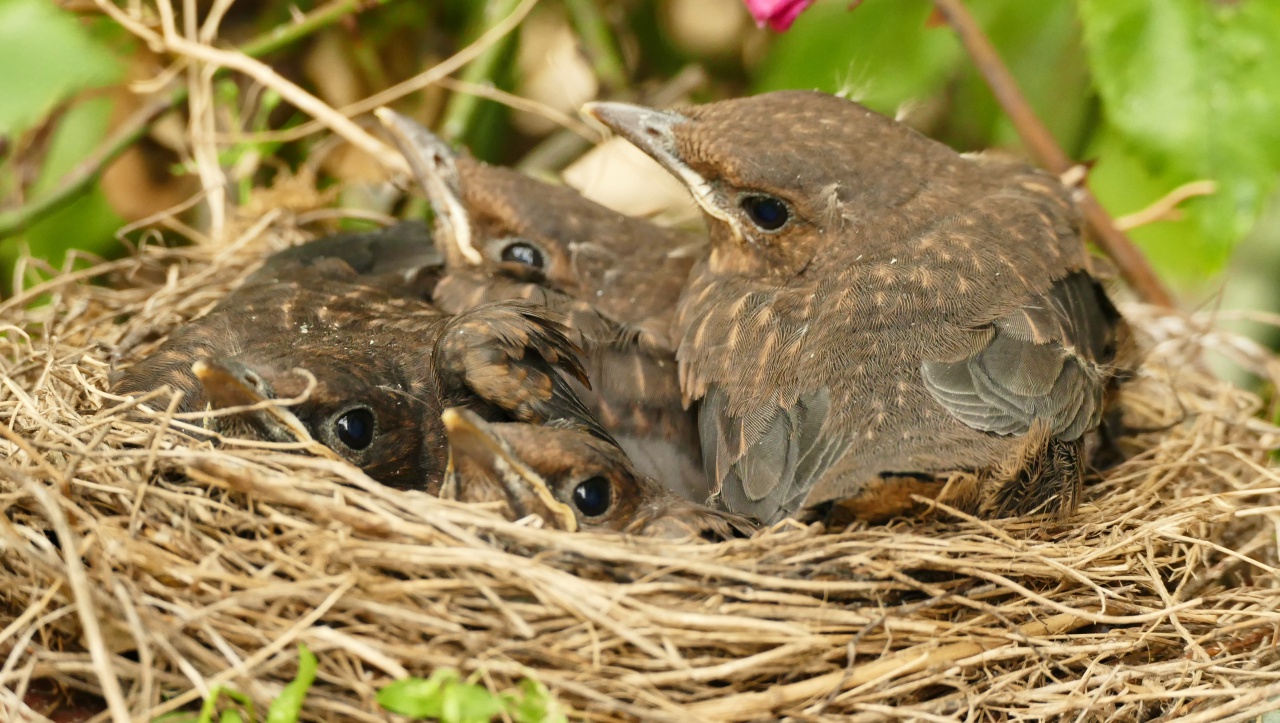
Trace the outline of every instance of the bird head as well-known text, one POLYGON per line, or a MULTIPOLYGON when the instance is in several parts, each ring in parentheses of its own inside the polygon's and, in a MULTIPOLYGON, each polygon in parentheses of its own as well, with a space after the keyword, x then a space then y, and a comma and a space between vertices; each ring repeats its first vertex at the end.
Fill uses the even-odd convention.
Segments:
POLYGON ((672 110, 660 110, 617 102, 588 103, 583 110, 644 151, 686 185, 708 220, 713 247, 711 261, 713 271, 792 276, 802 273, 819 254, 837 244, 876 243, 859 232, 871 214, 893 213, 920 193, 922 184, 951 182, 946 167, 958 154, 901 124, 848 100, 818 92, 783 91, 672 110))
POLYGON ((298 345, 292 341, 267 345, 252 345, 233 356, 201 358, 191 366, 210 410, 233 410, 230 414, 208 417, 206 427, 224 436, 279 442, 317 442, 338 457, 358 466, 375 479, 394 487, 424 487, 439 477, 443 463, 443 436, 438 420, 438 402, 429 403, 433 395, 412 393, 400 369, 385 355, 352 353, 370 341, 355 339, 298 345))
POLYGON ((679 286, 634 294, 614 294, 614 288, 634 289, 644 283, 681 283, 705 242, 688 233, 662 228, 643 220, 623 215, 589 200, 567 186, 545 182, 510 168, 488 165, 449 147, 447 143, 413 120, 384 108, 377 113, 397 148, 405 156, 420 188, 426 193, 437 213, 436 239, 452 267, 470 266, 499 271, 507 276, 537 283, 575 298, 589 299, 611 318, 624 321, 646 317, 654 300, 665 303, 679 294, 679 286), (669 265, 672 273, 654 273, 669 265))
POLYGON ((485 422, 472 412, 460 409, 447 409, 443 416, 450 447, 450 462, 442 495, 465 501, 504 500, 517 517, 538 513, 550 526, 567 530, 610 530, 642 536, 676 538, 699 536, 709 539, 727 539, 738 527, 736 518, 700 506, 679 497, 637 471, 621 449, 580 429, 512 423, 497 424, 485 422))

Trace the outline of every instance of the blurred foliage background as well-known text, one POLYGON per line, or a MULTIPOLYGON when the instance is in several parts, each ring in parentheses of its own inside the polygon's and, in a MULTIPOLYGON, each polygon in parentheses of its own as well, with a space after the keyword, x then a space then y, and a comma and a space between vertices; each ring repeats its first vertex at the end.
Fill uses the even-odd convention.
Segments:
MULTIPOLYGON (((1187 308, 1280 309, 1280 212, 1275 201, 1280 164, 1280 3, 1273 0, 969 0, 969 4, 1029 100, 1071 157, 1092 164, 1088 183, 1114 216, 1140 211, 1186 183, 1212 180, 1216 193, 1191 198, 1163 217, 1131 232, 1187 308)), ((517 28, 449 77, 394 103, 486 159, 554 176, 590 146, 572 127, 580 103, 599 97, 658 103, 697 101, 784 88, 814 88, 843 94, 898 117, 962 151, 1000 148, 1023 154, 1018 136, 951 32, 924 0, 819 0, 784 34, 756 27, 739 0, 539 0, 517 28)), ((14 259, 25 252, 59 266, 69 249, 107 258, 128 252, 118 228, 181 204, 202 188, 192 160, 180 63, 145 46, 89 0, 0 0, 0 255, 6 288, 13 288, 14 259), (106 147, 124 152, 100 172, 92 160, 106 147), (68 184, 68 174, 86 176, 85 184, 68 184)), ((214 46, 240 48, 339 110, 424 70, 455 53, 525 4, 507 0, 373 0, 221 2, 190 0, 175 4, 179 25, 225 12, 214 46)), ((378 214, 422 212, 393 206, 382 169, 373 159, 302 126, 310 119, 270 92, 229 71, 215 80, 219 155, 233 204, 247 202, 250 189, 302 174, 333 194, 335 206, 378 214)), ((143 18, 157 18, 148 0, 111 0, 143 18)), ((207 222, 197 202, 182 216, 193 229, 207 222)), ((1274 345, 1267 325, 1254 332, 1274 345)))

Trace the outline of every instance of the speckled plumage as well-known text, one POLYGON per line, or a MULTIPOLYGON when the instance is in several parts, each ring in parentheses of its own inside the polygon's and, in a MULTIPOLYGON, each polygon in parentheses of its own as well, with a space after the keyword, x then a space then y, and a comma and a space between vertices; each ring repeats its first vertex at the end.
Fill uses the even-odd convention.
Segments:
POLYGON ((1080 484, 1082 435, 1097 426, 1117 347, 1126 337, 1123 322, 1087 268, 1078 215, 1069 192, 1056 178, 1019 163, 964 156, 851 101, 819 93, 787 91, 664 112, 619 104, 596 104, 588 111, 651 154, 687 184, 707 215, 713 245, 709 259, 694 270, 674 323, 683 391, 688 400, 701 400, 700 425, 707 468, 728 508, 772 521, 816 502, 842 498, 880 511, 897 478, 905 489, 919 489, 921 480, 951 481, 948 501, 990 516, 1074 509, 1080 484), (790 212, 783 227, 768 232, 751 221, 748 198, 781 198, 790 212))
POLYGON ((523 298, 566 315, 574 340, 586 350, 585 361, 594 390, 577 389, 587 405, 630 455, 640 469, 693 499, 705 499, 708 489, 696 435, 696 414, 682 405, 670 328, 676 304, 691 267, 707 253, 706 241, 694 234, 665 228, 612 211, 563 186, 546 183, 508 168, 491 166, 455 151, 410 119, 383 111, 379 115, 437 210, 435 233, 448 270, 435 290, 435 304, 454 313, 492 299, 523 298), (530 244, 545 260, 541 269, 503 259, 503 251, 512 243, 530 244))
MULTIPOLYGON (((179 411, 195 411, 221 404, 210 395, 191 367, 198 360, 243 382, 251 397, 286 399, 301 396, 315 378, 308 399, 287 408, 311 436, 364 469, 372 477, 390 485, 434 489, 441 481, 446 461, 446 440, 439 414, 447 407, 464 406, 498 421, 544 422, 559 419, 607 436, 553 366, 585 379, 574 347, 549 311, 514 301, 486 304, 454 317, 419 299, 421 273, 358 274, 341 254, 287 254, 271 260, 206 315, 178 330, 153 354, 118 374, 112 389, 119 394, 141 394, 166 384, 184 394, 179 411), (376 417, 374 442, 363 450, 350 449, 334 436, 333 421, 356 406, 369 408, 376 417)), ((227 435, 293 442, 276 418, 255 411, 207 420, 212 430, 227 435)))

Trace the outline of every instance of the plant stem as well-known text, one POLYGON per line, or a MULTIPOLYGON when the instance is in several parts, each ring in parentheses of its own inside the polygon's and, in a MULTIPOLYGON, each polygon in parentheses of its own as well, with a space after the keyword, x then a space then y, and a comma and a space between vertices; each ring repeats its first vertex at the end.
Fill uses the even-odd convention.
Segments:
MULTIPOLYGON (((440 130, 445 139, 454 140, 461 139, 472 126, 484 100, 472 94, 455 92, 451 96, 444 111, 440 130)), ((460 80, 475 84, 492 84, 501 67, 502 62, 519 37, 513 32, 502 37, 487 48, 462 71, 460 80)), ((482 10, 482 25, 480 35, 513 14, 520 5, 520 0, 487 0, 482 10)))
MULTIPOLYGON (((65 175, 53 190, 17 208, 0 212, 0 240, 21 232, 37 221, 70 203, 96 181, 104 168, 144 136, 151 122, 169 110, 186 101, 189 91, 183 86, 175 90, 167 97, 148 104, 133 114, 92 152, 88 157, 65 175)), ((352 14, 386 4, 393 0, 334 0, 328 4, 306 15, 299 21, 281 25, 250 41, 240 51, 251 57, 259 57, 284 48, 352 14)))
POLYGON ((619 90, 627 87, 628 77, 626 67, 610 27, 602 15, 596 0, 563 0, 573 24, 597 75, 606 90, 619 90))
MULTIPOLYGON (((1075 165, 1061 148, 1026 100, 1009 70, 1003 63, 991 42, 961 0, 934 0, 935 6, 955 32, 1002 108, 1012 121, 1019 135, 1030 151, 1046 169, 1058 174, 1065 174, 1075 165)), ((1174 308, 1172 297, 1157 276, 1143 253, 1125 234, 1116 227, 1114 221, 1092 194, 1082 186, 1078 203, 1098 244, 1116 264, 1122 277, 1145 302, 1166 308, 1174 308)))
POLYGON ((305 15, 298 21, 281 25, 251 40, 239 49, 250 57, 259 58, 288 46, 353 14, 357 14, 387 4, 393 0, 333 0, 332 2, 305 15))

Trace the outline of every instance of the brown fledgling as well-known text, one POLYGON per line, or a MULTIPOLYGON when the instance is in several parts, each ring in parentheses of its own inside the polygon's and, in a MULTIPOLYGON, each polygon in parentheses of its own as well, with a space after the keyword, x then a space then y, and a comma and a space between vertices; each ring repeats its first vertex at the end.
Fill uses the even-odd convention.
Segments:
POLYGON ((612 211, 563 186, 543 182, 511 169, 491 166, 454 150, 419 124, 386 108, 376 112, 435 208, 434 237, 445 259, 447 273, 436 287, 434 304, 455 313, 486 300, 523 297, 566 315, 575 341, 586 350, 585 362, 594 391, 578 390, 584 401, 644 473, 662 481, 691 499, 704 500, 709 492, 696 433, 696 414, 682 405, 670 329, 676 303, 693 264, 707 253, 705 240, 687 232, 670 229, 612 211))
POLYGON ((704 460, 725 506, 770 522, 825 500, 842 499, 871 518, 909 510, 915 492, 931 493, 964 509, 990 516, 1075 510, 1082 482, 1084 437, 1099 424, 1118 346, 1128 339, 1125 324, 1088 268, 1072 193, 1054 177, 1023 164, 963 155, 857 103, 817 92, 786 91, 668 111, 615 103, 593 103, 585 110, 660 162, 689 188, 710 226, 712 250, 683 293, 675 323, 682 388, 687 400, 699 400, 704 460))
POLYGON ((449 470, 440 496, 470 502, 502 501, 516 520, 535 513, 555 529, 612 531, 641 536, 671 538, 700 537, 714 542, 751 534, 756 526, 745 518, 704 507, 679 496, 636 470, 620 447, 578 429, 554 425, 504 424, 487 423, 469 409, 446 409, 443 418, 450 445, 449 470))
POLYGON ((206 427, 218 434, 281 442, 315 439, 384 484, 437 490, 445 472, 447 442, 440 415, 445 408, 462 406, 495 421, 564 422, 609 438, 556 369, 586 380, 574 347, 550 311, 521 302, 493 302, 453 317, 416 298, 418 273, 359 275, 339 252, 273 259, 207 314, 176 332, 153 354, 124 371, 112 384, 117 394, 140 394, 165 385, 183 394, 178 411, 251 407, 204 420, 206 427))

